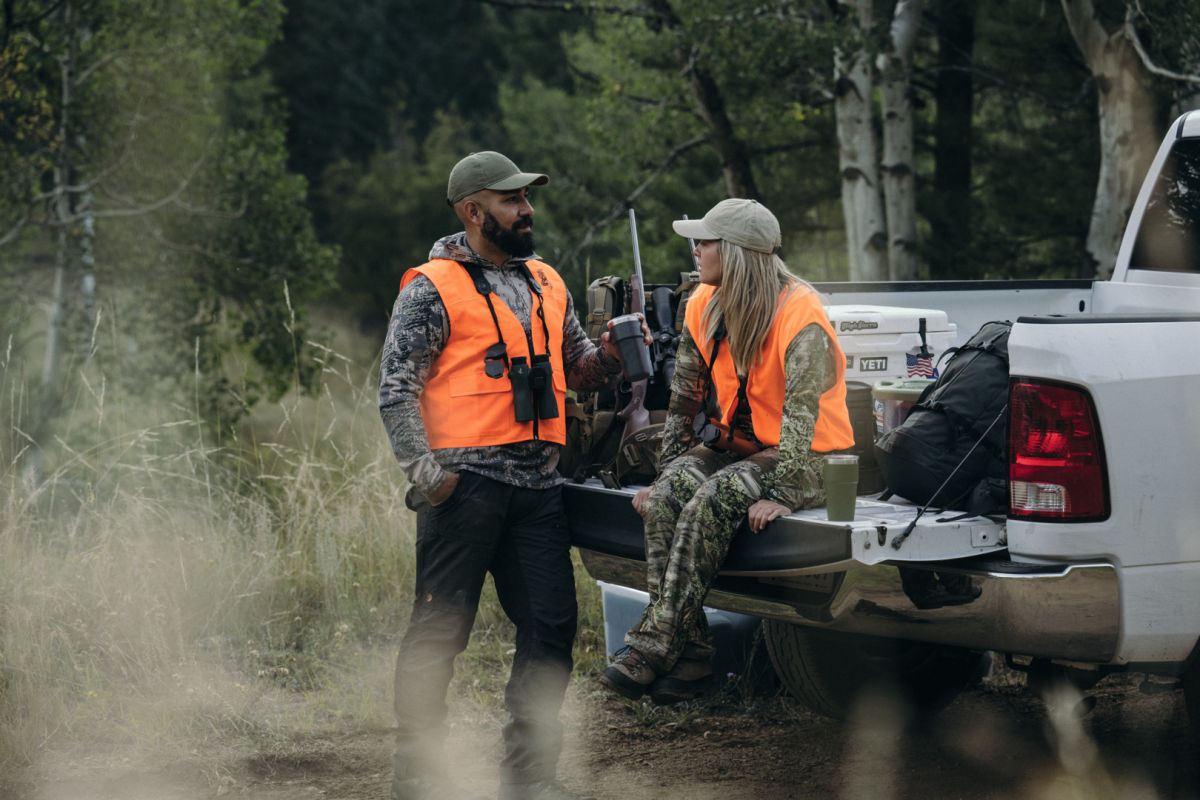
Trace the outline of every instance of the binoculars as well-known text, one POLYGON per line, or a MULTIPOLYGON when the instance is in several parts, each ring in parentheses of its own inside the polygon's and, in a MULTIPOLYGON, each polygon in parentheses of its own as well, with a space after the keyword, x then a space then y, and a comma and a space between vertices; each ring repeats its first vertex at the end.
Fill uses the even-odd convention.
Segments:
POLYGON ((512 387, 516 422, 529 422, 535 419, 553 419, 560 416, 552 384, 553 369, 547 353, 532 356, 532 363, 522 356, 512 357, 509 372, 509 379, 512 387))

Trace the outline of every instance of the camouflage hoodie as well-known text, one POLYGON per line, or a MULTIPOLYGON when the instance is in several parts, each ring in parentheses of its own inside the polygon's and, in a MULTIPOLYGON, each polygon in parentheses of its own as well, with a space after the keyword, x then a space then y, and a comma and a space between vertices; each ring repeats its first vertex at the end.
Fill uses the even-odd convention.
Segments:
MULTIPOLYGON (((400 292, 395 302, 382 355, 378 402, 381 415, 397 460, 406 473, 410 486, 428 495, 440 485, 448 471, 471 471, 509 484, 529 488, 549 488, 563 481, 558 473, 559 445, 541 440, 483 447, 430 449, 419 409, 419 398, 431 368, 442 351, 450 331, 447 313, 433 282, 419 275, 400 292)), ((506 304, 529 332, 532 315, 532 299, 518 264, 538 257, 513 258, 500 267, 475 253, 469 246, 463 231, 436 241, 428 258, 480 264, 497 298, 506 304)), ((570 297, 563 326, 562 363, 553 364, 556 370, 563 369, 570 389, 594 389, 610 384, 620 373, 620 363, 589 341, 574 312, 570 297)))

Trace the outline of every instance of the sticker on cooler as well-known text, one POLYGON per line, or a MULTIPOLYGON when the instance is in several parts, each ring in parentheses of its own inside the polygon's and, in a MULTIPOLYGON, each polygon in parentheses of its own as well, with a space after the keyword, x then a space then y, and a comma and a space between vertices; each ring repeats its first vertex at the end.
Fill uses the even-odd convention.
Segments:
POLYGON ((937 371, 933 363, 932 353, 927 349, 919 348, 906 354, 906 377, 920 377, 925 378, 936 377, 937 371))

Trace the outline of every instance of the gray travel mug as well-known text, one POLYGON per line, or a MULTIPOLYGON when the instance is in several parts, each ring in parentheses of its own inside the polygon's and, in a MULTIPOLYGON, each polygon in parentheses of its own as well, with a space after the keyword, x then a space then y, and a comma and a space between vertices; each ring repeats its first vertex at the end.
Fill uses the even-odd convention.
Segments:
POLYGON ((648 378, 652 372, 649 352, 645 343, 641 318, 636 314, 627 314, 613 318, 610 322, 610 335, 618 346, 625 374, 629 381, 636 382, 648 378))

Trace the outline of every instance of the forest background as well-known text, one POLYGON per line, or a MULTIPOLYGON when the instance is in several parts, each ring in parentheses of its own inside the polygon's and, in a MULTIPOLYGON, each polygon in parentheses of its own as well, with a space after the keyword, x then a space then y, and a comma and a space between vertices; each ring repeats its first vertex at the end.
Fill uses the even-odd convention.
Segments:
MULTIPOLYGON (((459 228, 443 197, 448 169, 466 152, 494 148, 552 179, 533 196, 538 253, 562 273, 579 304, 590 279, 632 270, 626 209, 636 207, 647 281, 674 283, 692 261, 668 222, 729 196, 758 197, 781 218, 787 263, 807 280, 1068 278, 1105 276, 1136 189, 1167 123, 1200 102, 1200 8, 1167 0, 723 0, 441 0, 360 0, 0 0, 0 767, 0 780, 18 780, 55 748, 100 738, 145 744, 284 731, 253 711, 271 692, 330 692, 326 707, 368 726, 386 726, 388 654, 404 621, 412 528, 374 405, 375 360, 402 271, 424 261, 432 241, 459 228)), ((507 650, 498 643, 466 690, 487 706, 507 650)), ((598 659, 598 610, 585 612, 584 658, 598 659)), ((494 609, 481 618, 486 641, 504 642, 503 616, 494 609)))

